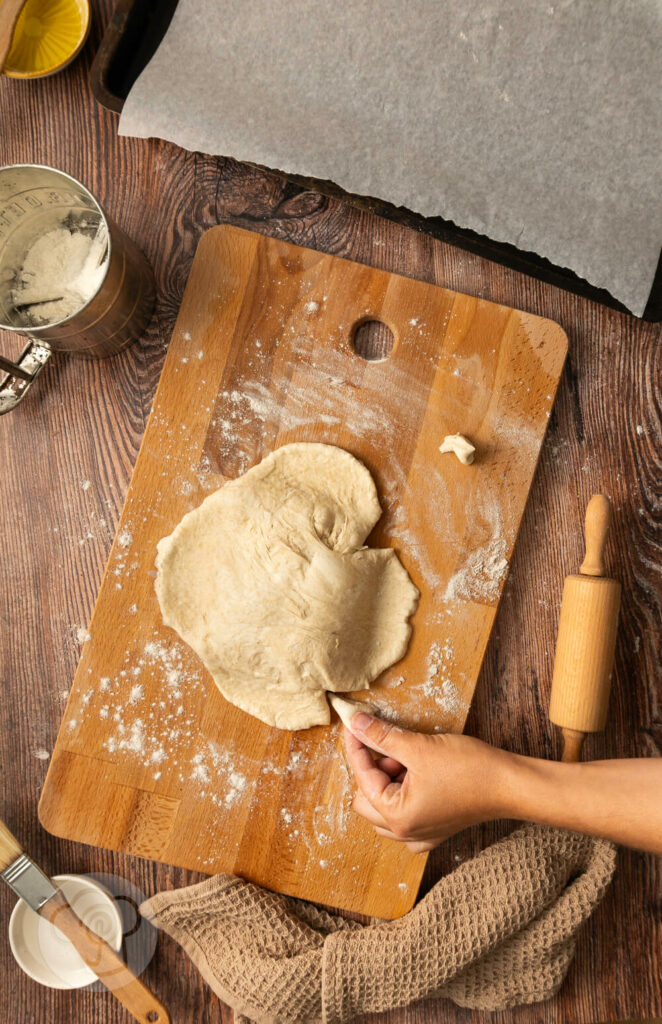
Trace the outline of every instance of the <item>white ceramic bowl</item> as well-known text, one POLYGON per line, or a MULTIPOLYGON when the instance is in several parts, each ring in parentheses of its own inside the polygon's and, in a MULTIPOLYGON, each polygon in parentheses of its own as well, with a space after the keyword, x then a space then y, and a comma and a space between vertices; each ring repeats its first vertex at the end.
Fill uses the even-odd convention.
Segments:
MULTIPOLYGON (((27 975, 41 984, 52 988, 63 989, 82 988, 97 980, 95 975, 85 964, 69 940, 51 924, 33 911, 20 899, 13 909, 9 923, 9 939, 12 952, 17 962, 27 975)), ((61 875, 52 877, 76 913, 92 931, 104 938, 118 952, 121 946, 123 931, 121 914, 114 900, 104 887, 90 878, 72 875, 61 875)))

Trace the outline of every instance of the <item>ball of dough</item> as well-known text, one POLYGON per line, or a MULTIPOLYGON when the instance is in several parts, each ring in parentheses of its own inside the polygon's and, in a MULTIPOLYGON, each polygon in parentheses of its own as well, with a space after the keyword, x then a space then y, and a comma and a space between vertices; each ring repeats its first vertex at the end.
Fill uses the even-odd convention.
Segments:
POLYGON ((294 443, 278 449, 239 478, 225 484, 184 517, 172 534, 158 542, 156 591, 165 623, 175 629, 201 658, 225 698, 267 724, 286 729, 302 729, 331 721, 325 691, 344 692, 366 688, 378 675, 405 654, 411 630, 408 619, 416 609, 419 593, 393 550, 364 548, 363 543, 381 514, 375 483, 366 467, 345 450, 326 444, 294 443))

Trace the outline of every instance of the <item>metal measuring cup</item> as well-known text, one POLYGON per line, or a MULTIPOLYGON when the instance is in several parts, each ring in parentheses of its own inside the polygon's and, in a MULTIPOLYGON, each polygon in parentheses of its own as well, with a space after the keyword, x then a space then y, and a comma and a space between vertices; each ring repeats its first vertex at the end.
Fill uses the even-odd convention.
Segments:
POLYGON ((10 411, 23 399, 53 352, 65 352, 87 357, 103 358, 121 351, 142 334, 150 321, 155 301, 155 283, 151 268, 140 250, 105 214, 93 195, 78 181, 64 172, 44 165, 20 164, 0 168, 0 329, 24 334, 31 340, 16 362, 0 356, 0 369, 8 375, 0 381, 0 415, 10 411), (71 314, 52 321, 30 323, 29 310, 17 303, 17 290, 23 262, 31 246, 42 236, 60 226, 100 239, 99 282, 94 293, 71 314))

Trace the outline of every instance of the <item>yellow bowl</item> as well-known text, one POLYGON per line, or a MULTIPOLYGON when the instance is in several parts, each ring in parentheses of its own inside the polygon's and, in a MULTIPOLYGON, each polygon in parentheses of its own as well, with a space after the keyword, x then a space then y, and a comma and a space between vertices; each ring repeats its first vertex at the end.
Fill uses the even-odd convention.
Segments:
POLYGON ((17 21, 12 44, 4 66, 4 74, 14 78, 36 78, 50 75, 60 70, 73 60, 85 43, 90 25, 90 8, 88 0, 28 0, 17 21))

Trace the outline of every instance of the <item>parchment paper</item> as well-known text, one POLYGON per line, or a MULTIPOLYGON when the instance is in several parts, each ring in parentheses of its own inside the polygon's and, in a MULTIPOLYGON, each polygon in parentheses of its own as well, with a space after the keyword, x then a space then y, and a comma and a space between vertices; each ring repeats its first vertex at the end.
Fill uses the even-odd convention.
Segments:
POLYGON ((308 0, 181 0, 160 48, 131 91, 120 121, 120 134, 169 139, 186 148, 248 160, 280 170, 333 181, 351 192, 378 197, 426 215, 438 215, 491 237, 540 254, 608 290, 638 316, 644 311, 662 242, 662 91, 659 62, 662 49, 662 7, 657 0, 506 0, 477 3, 458 0, 353 0, 340 4, 308 0))

